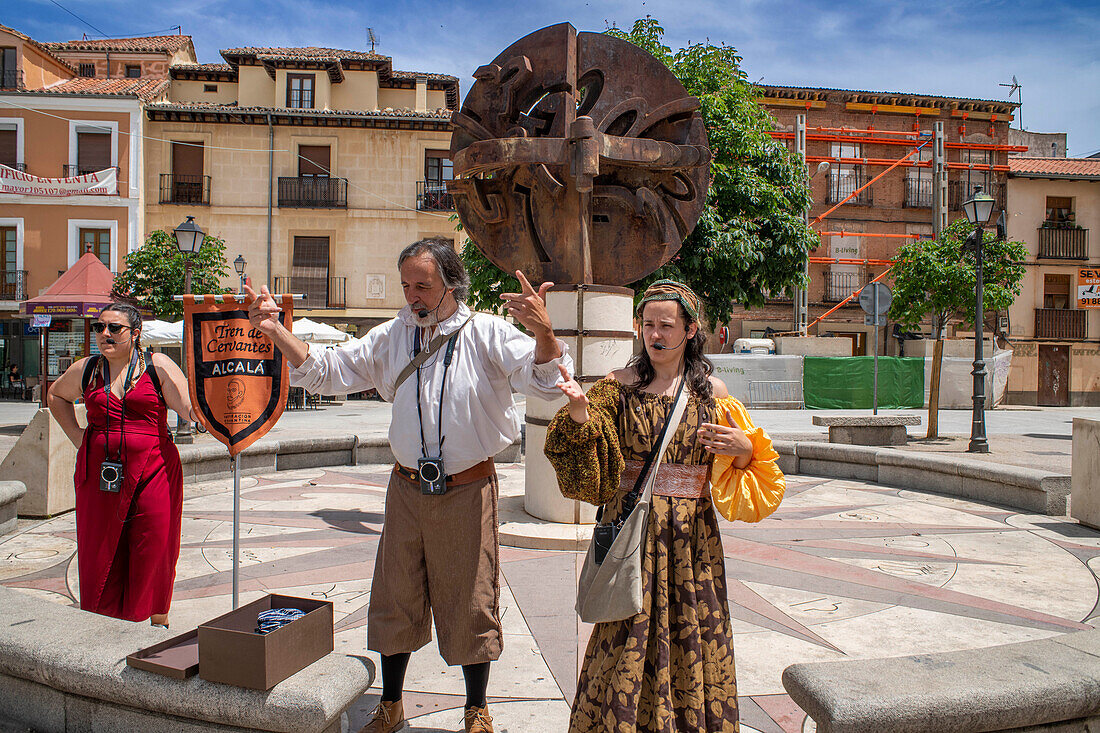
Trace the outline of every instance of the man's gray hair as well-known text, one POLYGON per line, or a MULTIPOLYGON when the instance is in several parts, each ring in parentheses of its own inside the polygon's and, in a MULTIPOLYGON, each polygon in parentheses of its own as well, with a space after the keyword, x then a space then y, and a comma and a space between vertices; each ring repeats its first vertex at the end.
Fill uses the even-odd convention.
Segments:
POLYGON ((436 264, 446 288, 453 289, 455 300, 460 303, 464 303, 469 293, 470 280, 461 259, 455 250, 452 241, 439 236, 423 238, 407 246, 399 255, 397 263, 399 270, 404 262, 411 257, 416 257, 426 253, 430 255, 436 264))

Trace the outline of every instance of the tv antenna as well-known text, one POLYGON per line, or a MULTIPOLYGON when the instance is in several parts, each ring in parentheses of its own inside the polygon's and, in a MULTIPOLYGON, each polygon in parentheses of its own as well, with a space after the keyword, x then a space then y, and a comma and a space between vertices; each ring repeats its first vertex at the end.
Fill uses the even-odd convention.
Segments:
POLYGON ((367 27, 368 40, 370 44, 370 52, 374 54, 376 45, 379 43, 379 39, 373 28, 367 27))
POLYGON ((1018 81, 1015 75, 1013 75, 1010 83, 1000 83, 999 86, 1010 88, 1009 97, 1011 97, 1014 92, 1017 95, 1018 107, 1017 111, 1019 123, 1019 129, 1023 131, 1022 118, 1022 86, 1018 81))

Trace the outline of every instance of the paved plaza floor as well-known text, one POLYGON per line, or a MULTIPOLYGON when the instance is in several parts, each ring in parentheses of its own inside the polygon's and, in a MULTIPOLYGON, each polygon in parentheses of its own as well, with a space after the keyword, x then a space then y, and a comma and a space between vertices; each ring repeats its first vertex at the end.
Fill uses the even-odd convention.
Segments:
MULTIPOLYGON (((812 730, 812 724, 783 691, 780 672, 794 662, 876 657, 972 648, 1035 639, 1090 628, 1098 614, 1097 565, 1100 561, 1100 534, 1066 519, 1026 514, 1000 507, 854 481, 791 476, 785 500, 776 514, 757 525, 721 522, 734 632, 743 731, 777 733, 812 730)), ((350 654, 365 655, 365 626, 376 545, 382 526, 388 465, 286 471, 242 479, 241 602, 271 591, 332 600, 336 613, 336 650, 350 654)), ((490 708, 499 732, 564 731, 589 628, 578 621, 572 607, 581 555, 570 551, 547 551, 502 547, 501 607, 506 647, 490 678, 490 708)), ((172 628, 181 632, 231 608, 231 480, 188 483, 185 493, 183 540, 171 618, 172 628)), ((45 521, 20 520, 16 533, 0 537, 0 583, 57 603, 75 604, 78 597, 74 515, 70 513, 45 521)), ((407 682, 406 710, 415 732, 461 730, 462 671, 445 666, 433 645, 413 655, 407 682)), ((501 466, 501 504, 515 508, 523 501, 523 466, 501 466)), ((376 687, 352 705, 351 730, 356 730, 379 699, 376 687)))

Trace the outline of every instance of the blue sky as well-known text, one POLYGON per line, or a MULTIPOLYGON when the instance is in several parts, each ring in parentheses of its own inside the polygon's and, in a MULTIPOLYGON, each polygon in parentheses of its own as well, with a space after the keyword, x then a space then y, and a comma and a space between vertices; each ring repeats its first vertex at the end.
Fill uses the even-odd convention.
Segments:
POLYGON ((740 51, 749 80, 778 84, 910 92, 1004 100, 1009 89, 998 86, 1016 76, 1022 85, 1024 127, 1039 132, 1068 132, 1070 155, 1086 155, 1100 150, 1100 0, 1029 2, 986 0, 863 2, 732 0, 560 0, 536 2, 401 0, 176 0, 164 3, 128 0, 7 0, 0 11, 0 21, 42 41, 102 36, 56 4, 60 4, 104 34, 114 36, 146 34, 179 25, 193 37, 200 62, 221 61, 218 49, 245 46, 322 46, 365 50, 367 27, 373 27, 381 42, 376 50, 392 57, 396 69, 449 73, 459 77, 463 94, 470 88, 473 69, 490 61, 513 40, 544 26, 567 20, 580 30, 602 30, 611 24, 628 28, 637 17, 655 16, 666 29, 666 44, 675 48, 700 40, 728 43, 740 51))

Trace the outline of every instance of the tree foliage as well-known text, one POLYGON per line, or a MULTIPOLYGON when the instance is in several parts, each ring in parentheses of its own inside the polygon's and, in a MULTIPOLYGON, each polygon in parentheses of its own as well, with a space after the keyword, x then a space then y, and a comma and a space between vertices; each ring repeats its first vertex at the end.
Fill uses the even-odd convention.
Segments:
MULTIPOLYGON (((699 101, 712 152, 712 182, 704 213, 676 256, 653 274, 631 285, 639 295, 654 279, 669 277, 688 283, 703 299, 709 322, 714 325, 728 321, 735 301, 749 307, 762 305, 768 293, 778 294, 803 284, 803 265, 809 249, 818 245, 818 236, 804 223, 803 212, 811 203, 804 167, 782 144, 769 136, 775 121, 754 101, 754 90, 740 67, 742 59, 731 46, 697 42, 675 52, 663 43, 664 30, 655 18, 637 19, 629 33, 613 27, 607 33, 634 43, 662 62, 699 101)), ((463 258, 470 273, 474 305, 497 307, 498 295, 519 284, 490 263, 471 243, 463 247, 463 258)))
MULTIPOLYGON (((974 231, 974 225, 964 218, 952 222, 935 240, 911 240, 899 248, 891 274, 894 280, 894 295, 888 317, 907 327, 917 329, 926 317, 931 317, 934 337, 941 338, 948 324, 955 322, 973 323, 973 314, 976 273, 974 253, 963 247, 966 238, 974 231)), ((1026 257, 1026 246, 1018 241, 1000 241, 990 231, 983 234, 983 310, 1006 310, 1019 293, 1025 266, 1019 263, 1026 257)))
MULTIPOLYGON (((157 230, 151 233, 142 247, 126 255, 126 269, 115 276, 112 294, 132 298, 153 313, 155 318, 174 321, 182 318, 182 303, 173 300, 173 296, 184 293, 184 255, 179 251, 173 233, 162 230, 157 230)), ((223 240, 207 235, 197 253, 188 255, 191 265, 191 292, 197 294, 233 292, 219 284, 221 279, 228 276, 229 271, 225 255, 225 244, 223 240)))

